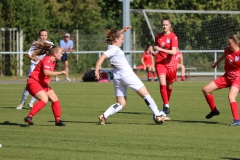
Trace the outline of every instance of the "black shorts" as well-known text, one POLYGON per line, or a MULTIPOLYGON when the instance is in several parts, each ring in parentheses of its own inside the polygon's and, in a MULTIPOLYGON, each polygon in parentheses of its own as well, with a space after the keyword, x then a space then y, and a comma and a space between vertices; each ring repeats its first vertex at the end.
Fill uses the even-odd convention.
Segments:
POLYGON ((65 53, 63 53, 61 59, 61 61, 65 61, 69 59, 67 59, 67 54, 65 53))

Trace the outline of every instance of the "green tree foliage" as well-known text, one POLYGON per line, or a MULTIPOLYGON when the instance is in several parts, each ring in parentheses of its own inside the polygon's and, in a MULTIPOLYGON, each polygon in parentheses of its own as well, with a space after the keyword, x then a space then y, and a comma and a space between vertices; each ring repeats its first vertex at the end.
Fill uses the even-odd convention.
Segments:
MULTIPOLYGON (((27 51, 33 40, 37 38, 38 31, 42 28, 47 29, 49 34, 49 40, 53 41, 57 45, 65 32, 69 32, 73 36, 71 37, 75 42, 76 38, 74 36, 77 29, 80 35, 79 42, 79 50, 106 50, 104 30, 112 28, 119 29, 122 27, 122 2, 115 0, 31 0, 0 0, 0 27, 18 28, 24 31, 24 51, 27 51)), ((232 16, 225 17, 220 16, 209 21, 209 16, 201 14, 185 14, 180 17, 176 16, 172 16, 170 17, 173 23, 174 32, 184 31, 185 34, 179 37, 180 44, 180 48, 197 49, 223 49, 222 46, 221 40, 213 40, 217 35, 207 29, 222 21, 229 21, 229 25, 224 25, 224 23, 220 23, 221 27, 215 29, 224 28, 230 28, 239 31, 240 19, 232 16), (194 33, 200 35, 205 34, 204 40, 210 45, 208 46, 201 46, 200 36, 198 37, 192 36, 194 33), (197 22, 197 19, 206 20, 205 24, 197 22), (196 20, 194 24, 188 19, 196 20), (236 18, 238 21, 234 21, 236 18), (209 46, 215 46, 212 48, 209 46)), ((239 0, 231 0, 231 4, 228 0, 186 0, 182 1, 176 0, 132 0, 130 8, 133 9, 150 9, 173 10, 216 10, 221 11, 223 10, 240 11, 240 5, 239 0)), ((132 33, 135 32, 137 44, 136 51, 145 48, 146 44, 153 44, 152 38, 146 38, 151 36, 147 28, 147 24, 142 14, 137 14, 132 12, 131 17, 132 33), (146 37, 145 39, 139 38, 141 37, 146 37)), ((97 58, 95 55, 81 55, 81 60, 77 62, 75 54, 71 58, 73 63, 70 62, 71 68, 73 72, 83 72, 87 69, 93 67, 97 58), (88 63, 85 62, 87 59, 88 63)), ((155 25, 158 26, 158 30, 161 30, 160 21, 161 17, 151 14, 149 16, 155 19, 159 19, 155 25)), ((25 57, 24 60, 25 68, 24 72, 27 73, 27 69, 30 61, 25 57)), ((5 60, 9 61, 9 66, 11 66, 14 58, 10 56, 5 60)), ((14 66, 8 71, 14 74, 14 66)), ((204 63, 208 57, 202 57, 204 63)), ((110 64, 106 63, 103 65, 107 66, 110 64)))

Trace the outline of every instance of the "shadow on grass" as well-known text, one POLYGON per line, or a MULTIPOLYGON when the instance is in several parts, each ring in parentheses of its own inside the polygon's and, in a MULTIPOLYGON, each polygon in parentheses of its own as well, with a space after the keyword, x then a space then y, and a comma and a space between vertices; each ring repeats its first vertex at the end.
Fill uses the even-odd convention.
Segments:
POLYGON ((188 120, 170 120, 173 122, 187 123, 199 123, 212 124, 222 124, 218 122, 202 121, 188 120))
MULTIPOLYGON (((16 107, 0 107, 0 108, 4 108, 17 110, 16 107)), ((29 107, 23 107, 22 109, 26 110, 30 110, 29 107)), ((20 108, 19 110, 21 110, 20 108)))
POLYGON ((4 123, 0 123, 0 125, 4 125, 13 126, 26 127, 30 126, 27 124, 20 124, 7 121, 2 122, 4 123))
POLYGON ((150 114, 152 113, 140 112, 119 112, 117 113, 124 114, 150 114))
POLYGON ((220 157, 221 159, 234 160, 240 160, 240 158, 236 158, 224 157, 220 157))

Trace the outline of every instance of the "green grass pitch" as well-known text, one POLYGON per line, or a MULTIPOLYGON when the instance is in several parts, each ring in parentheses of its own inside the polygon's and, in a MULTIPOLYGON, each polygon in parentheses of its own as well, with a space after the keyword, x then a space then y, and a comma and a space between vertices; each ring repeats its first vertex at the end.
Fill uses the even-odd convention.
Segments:
MULTIPOLYGON (((209 120, 205 119, 205 115, 209 113, 210 110, 200 89, 209 82, 194 82, 188 81, 174 83, 173 92, 170 103, 171 112, 169 116, 172 120, 160 125, 153 123, 152 114, 142 99, 134 92, 128 89, 128 102, 126 107, 118 113, 108 118, 105 126, 98 125, 98 121, 97 117, 105 111, 111 104, 115 103, 115 99, 112 82, 108 83, 88 83, 84 82, 60 83, 56 83, 52 82, 50 85, 55 91, 59 97, 62 108, 62 119, 67 126, 65 127, 58 127, 54 126, 54 118, 52 112, 50 102, 33 118, 35 124, 30 127, 23 122, 23 118, 28 114, 29 110, 26 105, 22 110, 15 110, 21 98, 22 91, 25 85, 24 83, 0 83, 0 143, 2 146, 0 149, 0 160, 24 160, 28 159, 64 160, 94 160, 98 159, 111 160, 115 159, 122 160, 193 160, 216 160, 214 159, 240 160, 240 155, 239 148, 240 126, 230 127, 229 125, 233 120, 227 97, 228 89, 219 90, 214 92, 216 103, 221 114, 209 120)), ((159 86, 157 82, 144 82, 154 100, 162 110, 162 101, 159 92, 159 86)), ((31 99, 29 95, 26 103, 31 99)))

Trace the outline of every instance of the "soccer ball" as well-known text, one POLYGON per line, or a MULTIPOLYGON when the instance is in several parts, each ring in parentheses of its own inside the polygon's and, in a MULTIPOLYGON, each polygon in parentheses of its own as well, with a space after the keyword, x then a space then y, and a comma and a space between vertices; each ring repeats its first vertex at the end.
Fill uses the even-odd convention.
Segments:
MULTIPOLYGON (((164 122, 164 120, 160 121, 157 121, 156 117, 153 113, 153 119, 155 123, 159 124, 163 124, 164 122)), ((163 116, 166 116, 165 112, 164 112, 161 110, 159 110, 160 114, 163 114, 163 116)))

